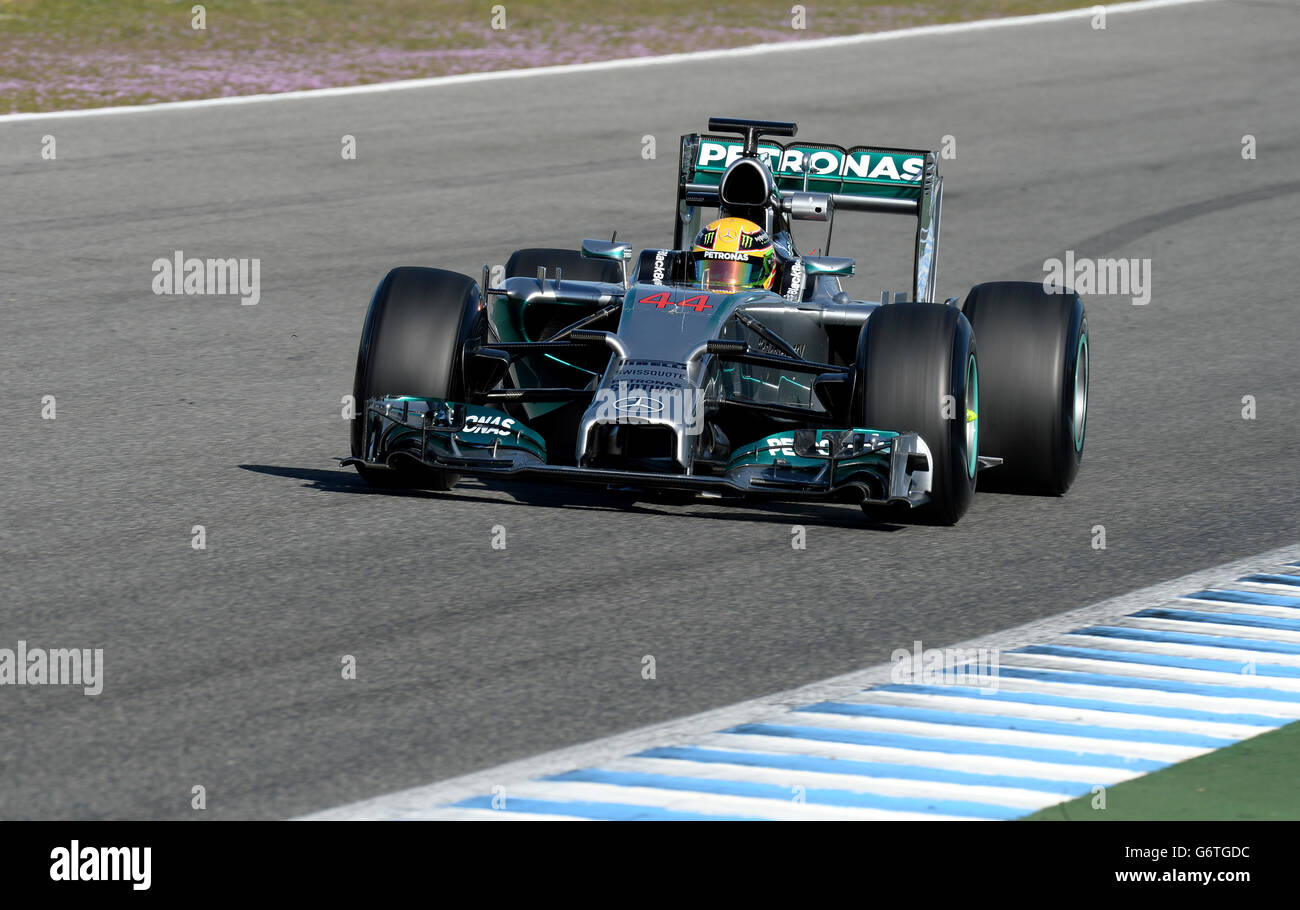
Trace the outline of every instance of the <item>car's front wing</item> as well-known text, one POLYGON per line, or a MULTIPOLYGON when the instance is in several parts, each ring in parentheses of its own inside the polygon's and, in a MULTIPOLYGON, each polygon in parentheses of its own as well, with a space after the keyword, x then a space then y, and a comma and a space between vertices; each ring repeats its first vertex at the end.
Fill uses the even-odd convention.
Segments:
POLYGON ((366 405, 362 455, 342 459, 343 465, 361 465, 373 470, 399 469, 412 464, 459 473, 640 488, 670 489, 717 495, 746 495, 777 499, 853 498, 871 505, 900 504, 915 506, 927 503, 931 480, 930 451, 918 434, 858 428, 805 428, 767 437, 735 450, 722 474, 690 474, 548 464, 544 439, 517 419, 492 408, 431 398, 389 396, 370 400, 366 405))

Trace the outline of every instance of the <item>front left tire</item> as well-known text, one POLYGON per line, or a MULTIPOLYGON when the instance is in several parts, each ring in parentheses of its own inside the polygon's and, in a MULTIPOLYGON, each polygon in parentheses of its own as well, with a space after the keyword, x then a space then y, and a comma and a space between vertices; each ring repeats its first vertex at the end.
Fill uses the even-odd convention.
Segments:
POLYGON ((932 485, 930 502, 916 509, 919 518, 938 524, 952 525, 967 511, 975 491, 980 445, 980 369, 974 334, 968 320, 955 307, 928 303, 898 303, 881 306, 870 314, 859 337, 853 409, 860 427, 917 432, 930 448, 932 485))
MULTIPOLYGON (((463 347, 480 325, 479 289, 476 282, 464 275, 440 269, 417 267, 401 267, 391 270, 378 287, 369 306, 358 354, 353 393, 356 412, 351 424, 351 450, 353 457, 364 458, 363 443, 367 400, 384 395, 402 395, 464 401, 463 347)), ((428 468, 406 458, 391 469, 357 465, 358 472, 368 484, 386 487, 414 487, 447 491, 459 480, 456 473, 428 468)))

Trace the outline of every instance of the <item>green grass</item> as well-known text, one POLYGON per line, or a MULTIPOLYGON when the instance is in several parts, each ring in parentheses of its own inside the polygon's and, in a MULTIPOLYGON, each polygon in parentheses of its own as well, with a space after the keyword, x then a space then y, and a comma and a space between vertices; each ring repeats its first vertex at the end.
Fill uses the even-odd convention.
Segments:
POLYGON ((0 0, 0 112, 62 109, 276 91, 691 50, 883 30, 925 24, 1041 12, 1087 5, 1077 0, 837 0, 806 3, 806 30, 792 29, 791 2, 655 0, 640 5, 580 0, 565 3, 504 0, 507 29, 491 28, 492 0, 437 2, 409 0, 208 0, 205 30, 191 28, 193 0, 0 0))
POLYGON ((1094 796, 1086 796, 1030 815, 1026 820, 1040 821, 1225 820, 1300 820, 1300 781, 1295 770, 1300 753, 1300 723, 1295 723, 1107 789, 1104 809, 1093 809, 1094 796))

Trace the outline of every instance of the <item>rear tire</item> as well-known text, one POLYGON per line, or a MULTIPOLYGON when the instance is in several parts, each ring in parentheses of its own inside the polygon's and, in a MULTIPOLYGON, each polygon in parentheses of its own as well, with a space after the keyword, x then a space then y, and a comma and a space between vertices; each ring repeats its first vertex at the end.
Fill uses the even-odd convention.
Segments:
POLYGON ((866 321, 859 338, 853 410, 862 428, 917 432, 930 448, 932 479, 931 501, 915 510, 919 518, 939 524, 953 524, 965 513, 973 497, 980 439, 979 413, 980 369, 971 325, 955 307, 924 303, 899 303, 878 307, 866 321), (968 421, 968 411, 976 417, 968 421))
POLYGON ((621 283, 623 274, 621 265, 613 261, 584 258, 580 251, 555 248, 530 248, 517 250, 505 264, 505 277, 536 277, 539 267, 546 267, 548 278, 554 279, 556 266, 561 269, 561 280, 593 281, 621 283))
POLYGON ((1075 292, 1047 293, 1041 284, 1030 282, 993 282, 973 287, 962 309, 974 329, 984 355, 982 362, 983 411, 981 415, 982 451, 1003 459, 1003 464, 984 473, 980 479, 985 488, 1013 492, 1058 495, 1066 492, 1075 478, 1082 459, 1088 403, 1089 339, 1085 307, 1075 292))
MULTIPOLYGON (((354 385, 354 400, 357 413, 351 424, 351 449, 353 457, 363 457, 363 437, 366 401, 384 395, 403 395, 463 401, 462 350, 471 333, 480 330, 478 284, 462 274, 433 268, 401 267, 392 270, 379 285, 370 304, 359 349, 354 385)), ((390 470, 357 465, 358 472, 368 484, 386 487, 412 487, 446 490, 455 485, 460 475, 409 462, 390 470)))

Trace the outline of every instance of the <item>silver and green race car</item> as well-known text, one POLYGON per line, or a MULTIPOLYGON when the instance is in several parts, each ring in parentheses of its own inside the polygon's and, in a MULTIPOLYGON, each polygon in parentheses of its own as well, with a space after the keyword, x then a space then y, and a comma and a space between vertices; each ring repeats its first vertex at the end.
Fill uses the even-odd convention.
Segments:
POLYGON ((1055 495, 1067 491, 1081 463, 1087 413, 1089 338, 1084 306, 1074 291, 1028 282, 995 282, 975 286, 964 301, 934 301, 942 185, 933 152, 775 140, 797 134, 796 124, 714 117, 706 133, 682 136, 673 246, 633 253, 626 242, 583 240, 580 249, 525 249, 514 253, 494 287, 486 265, 480 280, 437 268, 396 267, 379 285, 368 308, 357 362, 349 463, 372 485, 449 489, 461 475, 594 484, 618 491, 677 491, 704 496, 853 502, 875 515, 889 509, 947 525, 963 516, 979 483, 1055 495), (800 255, 794 239, 796 221, 824 222, 829 233, 837 212, 906 214, 916 220, 911 292, 854 300, 840 286, 856 267, 853 258, 800 255), (776 263, 770 287, 719 293, 695 282, 685 263, 706 209, 755 222, 770 236, 776 263))

